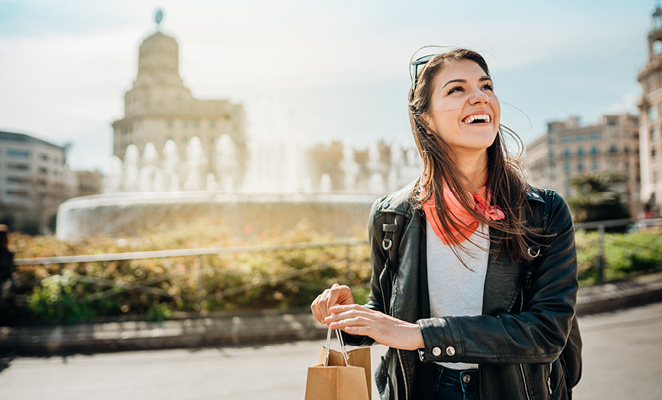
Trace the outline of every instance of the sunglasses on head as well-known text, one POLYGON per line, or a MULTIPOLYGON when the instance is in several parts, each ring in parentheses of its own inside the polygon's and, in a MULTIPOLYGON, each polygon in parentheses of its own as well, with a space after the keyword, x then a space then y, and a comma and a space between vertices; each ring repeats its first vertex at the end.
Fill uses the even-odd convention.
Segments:
POLYGON ((452 46, 428 45, 422 47, 415 51, 410 60, 410 77, 412 84, 412 93, 416 92, 415 91, 418 79, 418 74, 419 70, 423 68, 427 63, 437 55, 442 54, 452 48, 452 46), (414 59, 418 53, 425 49, 432 49, 430 48, 439 49, 443 49, 443 51, 440 51, 418 57, 414 59))

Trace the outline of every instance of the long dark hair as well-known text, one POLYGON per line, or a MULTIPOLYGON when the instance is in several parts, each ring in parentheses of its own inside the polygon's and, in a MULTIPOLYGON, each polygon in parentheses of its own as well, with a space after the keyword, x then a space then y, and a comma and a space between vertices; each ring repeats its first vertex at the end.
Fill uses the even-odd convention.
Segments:
MULTIPOLYGON (((442 232, 460 228, 464 225, 450 215, 442 194, 442 184, 444 180, 465 209, 480 222, 499 232, 496 238, 490 236, 490 241, 498 243, 497 253, 505 250, 515 262, 531 258, 527 250, 526 234, 531 231, 523 223, 528 205, 526 199, 527 185, 522 167, 518 160, 522 153, 522 141, 514 132, 500 124, 495 141, 487 148, 488 164, 487 189, 491 196, 491 204, 499 207, 505 213, 505 218, 494 221, 475 211, 473 201, 464 194, 468 179, 459 169, 454 161, 453 152, 446 142, 425 123, 422 116, 428 112, 431 102, 434 78, 450 61, 469 60, 475 62, 489 76, 489 68, 484 58, 477 52, 466 49, 457 49, 435 56, 426 63, 414 78, 415 83, 409 91, 409 115, 412 131, 420 154, 423 160, 425 174, 420 178, 418 188, 412 195, 413 203, 420 206, 433 194, 442 232), (508 134, 516 140, 519 146, 519 152, 516 157, 511 157, 504 142, 503 134, 508 134), (421 195, 420 187, 426 188, 421 195)), ((449 236, 450 243, 455 255, 462 239, 449 236)), ((465 239, 472 240, 462 234, 465 239)))

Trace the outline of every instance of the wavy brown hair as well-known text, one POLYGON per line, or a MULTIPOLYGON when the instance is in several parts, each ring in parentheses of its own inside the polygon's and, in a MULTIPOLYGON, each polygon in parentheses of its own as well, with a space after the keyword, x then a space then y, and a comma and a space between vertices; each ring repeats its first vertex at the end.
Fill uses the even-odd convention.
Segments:
MULTIPOLYGON (((443 139, 427 125, 422 117, 429 111, 433 90, 433 81, 436 76, 448 63, 461 60, 475 61, 489 77, 489 68, 484 58, 477 52, 466 49, 456 49, 436 56, 426 63, 414 78, 414 83, 409 93, 409 115, 412 131, 420 154, 423 160, 425 173, 412 196, 413 202, 418 208, 433 195, 442 231, 447 231, 451 228, 458 229, 464 224, 451 216, 442 194, 443 181, 445 181, 464 208, 480 222, 499 232, 489 240, 497 245, 496 252, 506 251, 514 261, 530 259, 526 237, 532 231, 523 224, 528 206, 526 197, 527 187, 522 167, 518 160, 522 153, 522 141, 514 132, 500 124, 495 141, 487 148, 488 162, 487 189, 491 196, 491 204, 499 207, 505 215, 504 219, 494 221, 475 211, 472 198, 465 195, 467 185, 471 182, 459 169, 454 161, 453 151, 443 139), (514 157, 510 156, 504 141, 504 134, 508 134, 518 142, 519 153, 514 157), (421 187, 425 188, 424 192, 419 191, 421 187)), ((450 242, 453 252, 457 255, 462 241, 450 236, 450 242)), ((472 241, 463 234, 465 239, 472 241)))

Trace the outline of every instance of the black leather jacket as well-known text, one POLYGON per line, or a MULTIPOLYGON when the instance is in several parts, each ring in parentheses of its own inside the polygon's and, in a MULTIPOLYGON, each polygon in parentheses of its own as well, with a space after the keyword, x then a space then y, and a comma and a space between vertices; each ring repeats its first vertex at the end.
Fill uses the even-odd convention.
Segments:
MULTIPOLYGON (((479 363, 481 399, 567 399, 562 367, 557 359, 566 344, 574 314, 578 285, 573 223, 566 202, 556 192, 529 188, 528 197, 533 213, 542 213, 529 220, 542 222, 543 243, 540 256, 535 259, 529 290, 523 290, 525 262, 513 263, 505 252, 498 256, 490 254, 484 290, 483 313, 479 316, 430 318, 425 247, 425 215, 414 210, 407 199, 412 188, 408 187, 377 201, 372 207, 369 226, 370 231, 372 276, 369 308, 388 313, 396 318, 420 325, 425 347, 414 352, 389 348, 375 374, 376 382, 382 399, 412 400, 424 398, 429 388, 425 378, 437 361, 479 363), (390 290, 380 280, 388 254, 383 248, 378 230, 389 212, 404 216, 399 243, 397 268, 392 279, 392 291, 388 308, 383 305, 383 290, 390 290)), ((369 337, 344 335, 350 344, 365 345, 372 343, 369 337)), ((492 238, 499 232, 490 231, 492 238)))

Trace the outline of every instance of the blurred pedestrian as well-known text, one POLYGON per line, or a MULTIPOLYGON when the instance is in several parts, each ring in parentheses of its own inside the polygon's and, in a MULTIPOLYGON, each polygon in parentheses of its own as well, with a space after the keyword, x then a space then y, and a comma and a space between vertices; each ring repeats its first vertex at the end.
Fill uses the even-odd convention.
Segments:
POLYGON ((7 298, 14 284, 14 280, 13 275, 15 270, 14 259, 14 254, 8 249, 9 239, 9 228, 5 225, 0 224, 0 298, 7 298))
POLYGON ((336 284, 316 298, 310 307, 316 319, 334 329, 342 329, 348 344, 367 345, 375 341, 390 347, 374 375, 382 400, 568 399, 579 377, 581 343, 574 316, 578 284, 573 222, 566 202, 556 192, 529 187, 516 157, 510 157, 503 136, 508 133, 521 142, 518 136, 500 124, 500 105, 485 59, 472 50, 458 49, 439 54, 431 54, 411 60, 412 84, 409 94, 409 118, 424 168, 419 179, 403 189, 374 202, 369 221, 372 275, 369 302, 364 306, 356 305, 349 287, 336 284), (573 363, 568 370, 563 357, 567 346, 573 363))

